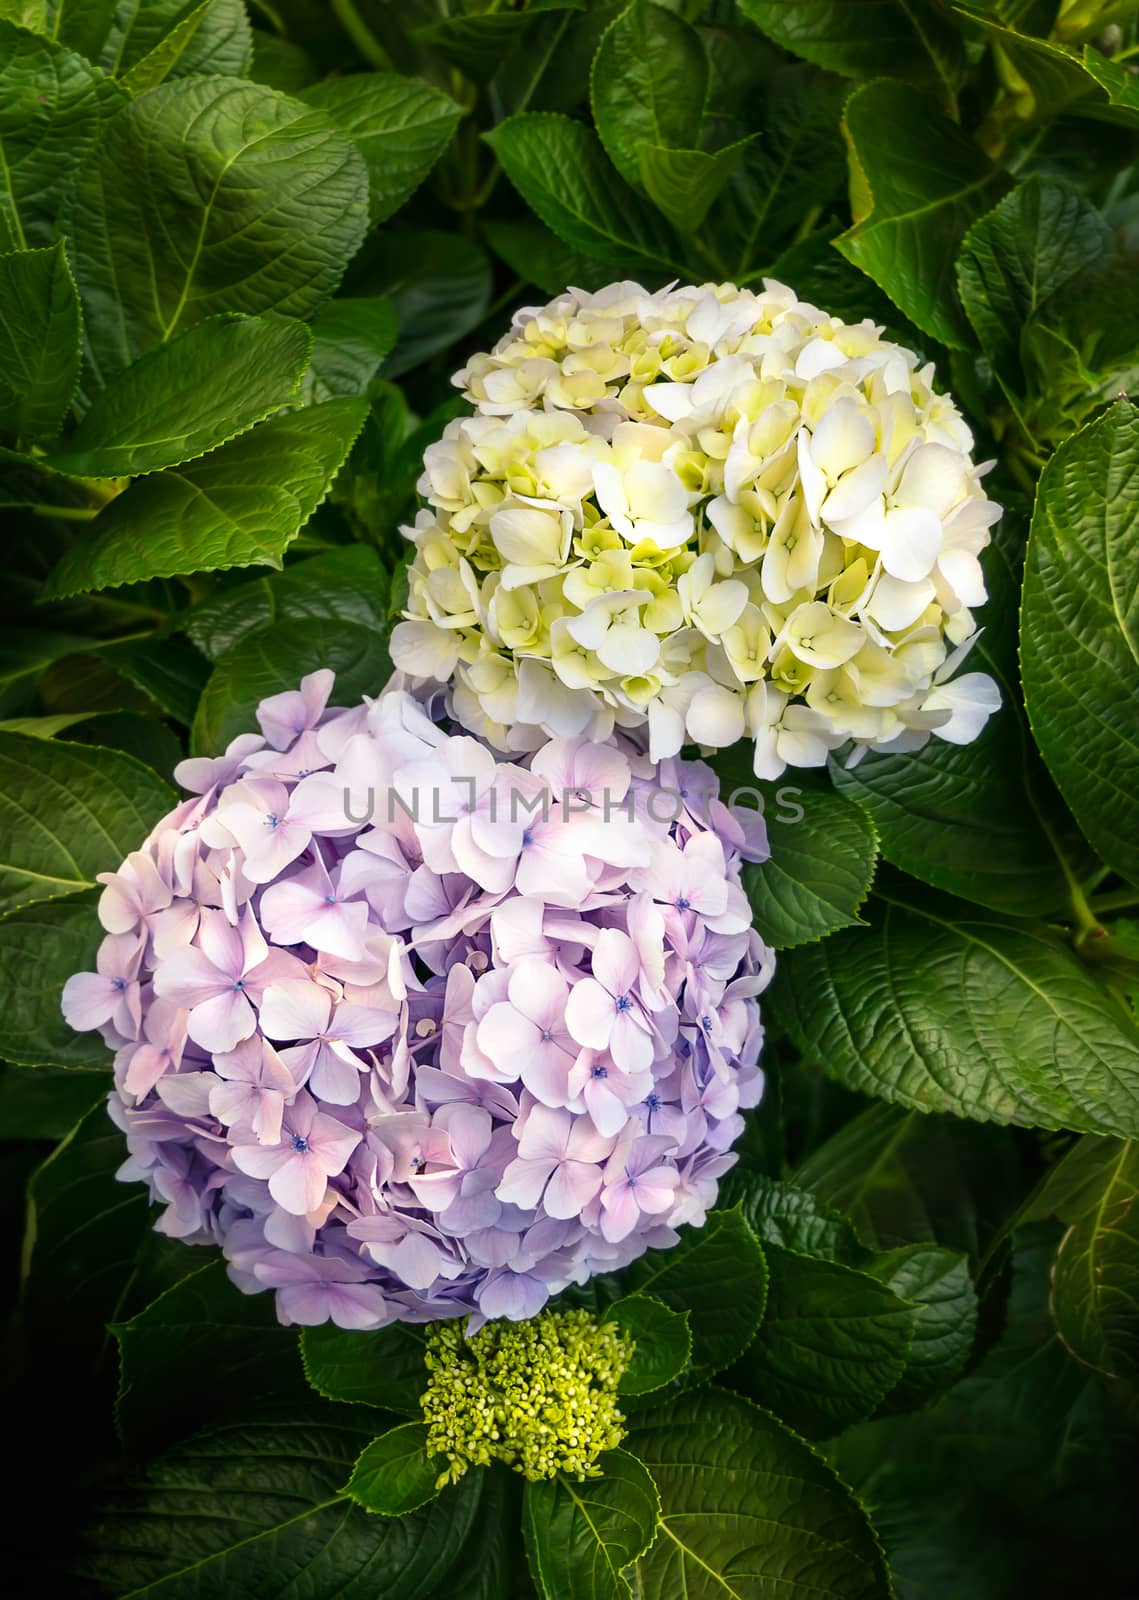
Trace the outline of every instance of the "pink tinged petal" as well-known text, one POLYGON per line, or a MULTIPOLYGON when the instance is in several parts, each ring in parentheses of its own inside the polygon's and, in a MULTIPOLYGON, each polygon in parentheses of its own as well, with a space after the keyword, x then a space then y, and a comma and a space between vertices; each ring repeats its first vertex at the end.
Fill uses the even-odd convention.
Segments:
POLYGON ((338 1041, 353 1047, 369 1047, 384 1042, 394 1033, 399 1019, 395 1012, 377 1007, 347 1003, 342 1003, 336 1006, 330 1023, 326 1031, 338 1041))
POLYGON ((191 947, 178 951, 160 964, 156 970, 154 980, 154 991, 156 995, 183 1007, 197 1006, 230 989, 240 969, 232 977, 220 970, 202 950, 191 947))
POLYGON ((632 1074, 645 1071, 651 1067, 654 1054, 652 1039, 631 1010, 617 1013, 614 1022, 609 1045, 610 1052, 616 1065, 625 1073, 632 1074))
POLYGON ((240 1172, 257 1179, 268 1180, 295 1154, 291 1145, 278 1145, 274 1147, 241 1144, 232 1146, 231 1153, 233 1161, 240 1172))
POLYGON ((386 1301, 379 1287, 371 1284, 330 1284, 327 1291, 327 1302, 330 1319, 340 1328, 364 1331, 377 1329, 390 1319, 386 1301))
POLYGON ((554 1160, 529 1160, 520 1158, 511 1162, 506 1168, 501 1181, 495 1189, 496 1198, 505 1203, 515 1205, 527 1210, 533 1210, 537 1208, 548 1180, 557 1167, 554 1160))
POLYGON ((389 1246, 384 1249, 384 1260, 389 1269, 411 1289, 425 1290, 431 1287, 446 1262, 444 1255, 432 1241, 420 1234, 412 1232, 393 1247, 389 1246))
POLYGON ((303 1216, 315 1210, 323 1201, 327 1185, 327 1177, 321 1158, 311 1148, 307 1151, 297 1150, 288 1151, 284 1161, 268 1179, 269 1193, 282 1208, 294 1215, 303 1216))
POLYGON ((493 1129, 492 1117, 481 1108, 457 1102, 436 1115, 435 1122, 446 1129, 456 1161, 460 1167, 468 1170, 475 1167, 490 1145, 493 1129))
POLYGON ((260 1027, 267 1037, 278 1041, 310 1039, 326 1030, 332 1010, 332 998, 327 989, 317 983, 300 980, 280 980, 266 987, 260 1004, 260 1027))
POLYGON ((603 1236, 610 1242, 618 1242, 628 1236, 635 1229, 640 1217, 640 1210, 635 1193, 626 1182, 622 1181, 605 1189, 601 1195, 602 1216, 601 1229, 603 1236))
POLYGON ((322 1100, 335 1105, 350 1105, 358 1101, 360 1090, 360 1073, 367 1069, 367 1064, 352 1055, 345 1045, 339 1047, 322 1040, 317 1047, 315 1060, 307 1081, 307 1088, 322 1100))
POLYGON ((576 1056, 553 1040, 545 1040, 540 1038, 520 1060, 519 1074, 522 1084, 545 1106, 555 1108, 565 1107, 573 1097, 569 1085, 576 1056))
POLYGON ((565 1023, 573 1038, 580 1044, 599 1051, 607 1049, 617 1014, 614 996, 595 979, 587 976, 572 987, 566 1007, 565 1023))
POLYGON ((277 1144, 281 1137, 285 1099, 282 1094, 274 1090, 252 1089, 249 1096, 255 1102, 250 1121, 251 1130, 261 1144, 277 1144))
POLYGON ((504 1070, 508 1067, 514 1067, 513 1076, 518 1076, 517 1069, 541 1040, 541 1031, 535 1023, 523 1015, 509 1002, 499 1002, 492 1006, 485 1017, 477 1024, 476 1041, 479 1049, 504 1070))
POLYGON ((592 963, 593 976, 616 998, 626 994, 633 988, 639 973, 639 964, 635 947, 628 935, 617 929, 606 928, 602 931, 593 952, 592 963))
POLYGON ((335 1176, 342 1172, 352 1153, 360 1143, 362 1134, 347 1127, 336 1119, 318 1112, 313 1118, 307 1134, 307 1140, 311 1151, 318 1155, 328 1175, 335 1176))
POLYGON ((600 1167, 580 1161, 565 1161, 554 1172, 546 1188, 543 1200, 544 1208, 549 1216, 561 1219, 576 1218, 601 1189, 602 1175, 600 1167))
POLYGON ((589 1076, 585 1084, 583 1094, 590 1117, 599 1133, 608 1137, 613 1137, 620 1133, 629 1121, 629 1110, 609 1085, 606 1079, 589 1076))
POLYGON ((151 1044, 142 1044, 133 1050, 123 1081, 123 1087, 130 1094, 140 1099, 145 1097, 161 1077, 172 1065, 170 1053, 151 1044))
POLYGON ((666 1168, 656 1168, 637 1178, 635 1191, 640 1209, 649 1215, 659 1215, 668 1209, 675 1200, 675 1191, 679 1181, 679 1173, 666 1168))
POLYGON ((190 1009, 187 1021, 187 1033, 192 1040, 211 1053, 232 1051, 235 1046, 254 1032, 256 1027, 256 1016, 243 991, 232 986, 190 1009))
POLYGON ((124 991, 116 987, 115 981, 96 973, 80 973, 69 978, 64 986, 61 998, 61 1009, 68 1025, 76 1031, 87 1031, 100 1027, 109 1021, 122 1000, 124 991))
POLYGON ((201 915, 198 938, 198 944, 202 953, 220 973, 236 978, 241 975, 245 967, 245 950, 241 932, 230 924, 222 911, 214 909, 205 909, 201 915))
POLYGON ((519 1152, 522 1159, 557 1162, 564 1158, 572 1139, 575 1120, 567 1111, 547 1108, 539 1104, 530 1106, 519 1140, 519 1152))

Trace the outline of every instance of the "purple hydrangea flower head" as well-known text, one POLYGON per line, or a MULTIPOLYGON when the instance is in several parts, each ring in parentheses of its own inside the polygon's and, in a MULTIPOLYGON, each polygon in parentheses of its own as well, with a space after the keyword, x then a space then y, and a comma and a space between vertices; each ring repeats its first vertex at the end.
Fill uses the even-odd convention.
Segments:
POLYGON ((185 1241, 220 1245, 242 1291, 273 1290, 282 1322, 372 1329, 397 1320, 529 1318, 560 1290, 675 1242, 679 1225, 702 1222, 762 1082, 758 1001, 774 962, 752 929, 739 866, 765 848, 755 813, 736 814, 720 801, 715 774, 700 762, 655 765, 622 733, 602 745, 571 735, 510 758, 432 721, 428 706, 397 686, 351 709, 331 706, 332 674, 319 672, 259 707, 260 735, 234 740, 223 759, 186 761, 177 776, 192 793, 104 883, 99 912, 106 934, 95 971, 68 980, 62 1008, 73 1027, 99 1030, 116 1055, 110 1110, 130 1149, 120 1177, 145 1183, 164 1209, 156 1226, 185 1241))

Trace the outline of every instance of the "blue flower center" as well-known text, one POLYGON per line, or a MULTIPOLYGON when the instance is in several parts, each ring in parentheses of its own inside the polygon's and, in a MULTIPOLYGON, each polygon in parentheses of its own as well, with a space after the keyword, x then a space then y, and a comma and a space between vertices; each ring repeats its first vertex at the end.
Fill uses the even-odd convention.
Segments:
POLYGON ((659 1095, 655 1091, 646 1096, 645 1104, 651 1112, 660 1108, 662 1103, 659 1095))
POLYGON ((243 978, 239 978, 233 982, 233 989, 236 991, 244 991, 244 987, 245 987, 243 978))
POLYGON ((275 830, 279 825, 280 818, 274 814, 268 814, 265 819, 265 825, 270 830, 275 830))
POLYGON ((533 835, 531 830, 527 829, 523 831, 522 842, 523 847, 532 845, 533 841, 533 835))
POLYGON ((299 1134, 295 1134, 292 1141, 294 1150, 299 1153, 304 1153, 308 1151, 309 1147, 307 1139, 303 1136, 299 1134))
POLYGON ((112 986, 116 991, 121 993, 125 991, 127 985, 125 979, 121 977, 116 977, 113 981, 112 986))
POLYGON ((552 1042, 553 1036, 551 1029, 544 1029, 541 1033, 541 1039, 545 1042, 552 1042))
POLYGON ((591 1076, 595 1079, 605 1079, 608 1075, 607 1069, 604 1065, 598 1064, 593 1067, 591 1076))
POLYGON ((691 907, 691 902, 681 894, 675 902, 675 908, 680 911, 688 911, 691 907))
POLYGON ((616 999, 616 1008, 618 1012, 624 1012, 628 1010, 632 1004, 628 994, 624 994, 616 999))
POLYGON ((713 1025, 710 1016, 705 1015, 700 1020, 702 1028, 706 1031, 710 1031, 713 1025))

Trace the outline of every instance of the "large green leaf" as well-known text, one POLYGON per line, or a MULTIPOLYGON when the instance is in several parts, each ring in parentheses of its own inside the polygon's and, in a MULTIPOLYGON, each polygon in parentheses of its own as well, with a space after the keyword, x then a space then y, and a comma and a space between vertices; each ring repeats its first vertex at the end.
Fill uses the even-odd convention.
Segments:
POLYGON ((202 77, 167 82, 132 101, 108 126, 69 200, 65 223, 86 320, 87 351, 94 380, 103 384, 140 354, 204 318, 226 311, 308 317, 334 289, 366 228, 367 177, 357 148, 330 125, 323 113, 258 86, 220 78, 202 77))
POLYGON ((860 1243, 850 1220, 839 1212, 828 1208, 809 1190, 736 1166, 724 1181, 720 1193, 724 1203, 734 1200, 763 1247, 772 1244, 787 1250, 858 1266, 868 1253, 860 1243))
POLYGON ((679 1244, 667 1251, 650 1251, 626 1270, 623 1281, 631 1288, 652 1294, 674 1310, 689 1313, 692 1338, 692 1363, 688 1373, 696 1379, 707 1378, 736 1359, 751 1342, 764 1310, 767 1276, 763 1252, 738 1209, 711 1212, 702 1228, 684 1230, 679 1244))
POLYGON ((851 1218, 864 1244, 883 1250, 913 1242, 936 1243, 978 1259, 1019 1197, 1019 1169, 1010 1135, 1006 1130, 903 1109, 879 1102, 852 1118, 802 1162, 794 1174, 796 1182, 851 1218))
MULTIPOLYGON (((639 146, 640 173, 642 185, 649 198, 680 232, 698 228, 704 223, 707 212, 730 179, 739 162, 753 142, 749 136, 712 153, 697 149, 677 149, 645 144, 639 146)), ((658 9, 652 0, 647 0, 653 9, 658 9)))
POLYGON ((94 885, 97 873, 115 869, 130 850, 134 850, 175 798, 170 788, 143 764, 113 751, 10 734, 0 735, 0 913, 39 901, 55 899, 94 885))
POLYGON ((204 655, 215 661, 247 634, 288 619, 319 618, 355 623, 380 631, 387 623, 390 583, 374 549, 360 544, 328 551, 233 587, 195 608, 186 619, 185 630, 204 655))
POLYGON ((428 175, 454 135, 464 108, 439 90, 420 81, 392 73, 375 72, 331 79, 301 91, 299 99, 324 111, 334 126, 353 140, 364 158, 369 180, 371 223, 383 222, 402 207, 428 175))
POLYGON ((1052 1273, 1051 1307, 1058 1333, 1071 1354, 1100 1375, 1132 1391, 1139 1387, 1139 1147, 1135 1142, 1087 1138, 1077 1148, 1080 1183, 1069 1192, 1057 1210, 1068 1227, 1058 1246, 1052 1273))
POLYGON ((1093 847, 1116 871, 1139 884, 1139 724, 1135 715, 1139 673, 1139 411, 1122 402, 1059 448, 1041 476, 1027 555, 1021 619, 1021 648, 1025 698, 1030 721, 1044 760, 1093 847))
POLYGON ((378 369, 395 344, 398 334, 398 316, 392 303, 384 298, 337 298, 325 305, 314 320, 311 371, 313 397, 319 400, 338 395, 356 396, 365 394, 378 369))
POLYGON ((106 1091, 105 1074, 51 1067, 28 1067, 5 1064, 0 1068, 0 1140, 60 1140, 70 1132, 76 1122, 104 1098, 106 1091))
POLYGON ((188 639, 178 634, 166 636, 158 634, 141 639, 114 642, 103 647, 100 655, 124 678, 152 699, 166 714, 186 724, 191 722, 201 693, 209 674, 209 663, 188 639))
POLYGON ((499 124, 487 138, 513 184, 536 214, 569 245, 601 260, 618 264, 633 263, 658 275, 671 272, 679 249, 654 209, 616 178, 594 133, 565 116, 543 113, 521 113, 499 124))
POLYGON ((597 131, 611 160, 628 183, 643 189, 640 146, 695 152, 699 144, 708 89, 708 65, 700 35, 683 18, 650 0, 634 0, 605 31, 593 63, 590 82, 592 108, 597 131))
POLYGON ((878 1254, 866 1262, 864 1270, 888 1286, 902 1300, 910 1304, 913 1315, 913 1335, 902 1378, 887 1398, 890 1409, 917 1406, 949 1387, 961 1374, 973 1347, 978 1305, 966 1258, 957 1252, 931 1245, 917 1244, 878 1254))
POLYGON ((302 1330, 301 1351, 306 1377, 313 1388, 327 1399, 356 1403, 421 1416, 420 1400, 427 1386, 429 1375, 424 1361, 425 1337, 417 1328, 397 1322, 375 1332, 364 1333, 341 1329, 330 1323, 302 1330))
POLYGON ((1045 915, 1068 909, 1069 891, 1060 852, 1080 871, 1087 852, 1037 753, 1021 710, 1015 624, 1024 533, 1022 519, 1007 512, 983 558, 990 597, 984 613, 985 625, 969 662, 996 678, 1005 703, 974 742, 960 747, 933 737, 922 750, 899 755, 870 753, 851 770, 832 759, 830 775, 835 787, 868 810, 877 828, 884 858, 914 877, 993 909, 1019 915, 1045 915))
POLYGON ((914 1334, 914 1309, 877 1278, 832 1261, 806 1256, 769 1243, 765 1248, 769 1277, 767 1308, 756 1340, 728 1375, 730 1383, 743 1388, 807 1438, 826 1438, 871 1415, 903 1376, 914 1334))
POLYGON ((603 1321, 616 1323, 625 1337, 634 1341, 632 1357, 618 1384, 618 1393, 625 1398, 641 1396, 661 1388, 683 1372, 691 1356, 692 1344, 688 1313, 675 1311, 650 1295, 635 1293, 615 1302, 604 1310, 603 1321))
POLYGON ((1111 231, 1097 211, 1069 186, 1030 179, 1004 198, 994 210, 974 223, 965 238, 957 265, 960 298, 983 351, 1015 406, 1029 384, 1025 366, 1030 357, 1032 330, 1038 325, 1074 333, 1080 319, 1082 294, 1112 249, 1111 231))
POLYGON ((80 363, 80 315, 75 285, 62 246, 0 255, 0 430, 25 441, 55 435, 75 393, 80 363))
POLYGON ((284 552, 324 497, 366 418, 366 402, 354 399, 337 399, 299 411, 281 414, 196 461, 136 480, 99 514, 87 535, 71 546, 44 586, 43 598, 53 598, 160 577, 254 565, 281 566, 284 552))
POLYGON ((295 1332, 278 1322, 272 1293, 243 1294, 229 1278, 223 1260, 212 1258, 129 1320, 111 1327, 119 1347, 120 1379, 116 1419, 129 1449, 148 1456, 234 1408, 304 1390, 295 1332))
POLYGON ((109 1069, 110 1056, 98 1033, 77 1034, 66 1025, 59 1007, 63 985, 74 972, 94 970, 96 954, 104 934, 96 916, 97 895, 86 894, 58 900, 40 900, 0 918, 0 986, 6 998, 0 1017, 0 1055, 7 1061, 33 1067, 49 1065, 70 1068, 109 1069))
POLYGON ((779 785, 764 812, 771 854, 767 861, 744 868, 744 882, 758 931, 773 948, 782 949, 812 941, 861 921, 858 913, 873 880, 877 851, 875 826, 861 806, 834 791, 830 785, 804 777, 801 783, 779 785))
POLYGON ((925 0, 798 0, 791 6, 780 0, 739 0, 744 15, 786 49, 820 66, 853 78, 876 77, 887 71, 896 79, 936 78, 950 93, 959 76, 963 53, 960 39, 938 6, 925 0))
POLYGON ((421 1422, 408 1422, 396 1426, 372 1441, 361 1454, 346 1486, 346 1492, 367 1511, 387 1516, 401 1516, 427 1503, 438 1494, 440 1472, 446 1465, 444 1458, 427 1454, 427 1426, 421 1422))
POLYGON ((5 176, 0 188, 0 249, 22 249, 51 243, 57 210, 69 180, 99 139, 101 123, 127 100, 121 91, 79 55, 0 19, 0 166, 5 176))
POLYGON ((1088 971, 1048 930, 1010 923, 960 903, 924 899, 919 906, 883 896, 867 929, 840 932, 817 946, 802 947, 785 960, 772 992, 780 1014, 803 1049, 830 1074, 852 1087, 912 1108, 1005 1123, 1129 1135, 1139 1131, 1139 1032, 1088 971))
POLYGON ((99 60, 106 70, 121 76, 134 93, 141 93, 166 78, 206 74, 245 77, 250 63, 252 40, 248 18, 239 0, 207 0, 204 5, 195 0, 148 0, 143 4, 115 8, 99 60))
POLYGON ((399 340, 384 365, 385 377, 396 377, 428 361, 430 357, 459 341, 481 322, 489 303, 493 276, 489 258, 479 245, 455 234, 433 229, 396 228, 374 236, 352 268, 344 291, 356 294, 382 294, 394 305, 399 327, 399 340))
POLYGON ((77 428, 50 460, 56 470, 84 477, 122 477, 148 473, 199 457, 242 433, 284 405, 293 396, 309 358, 311 337, 302 323, 284 318, 229 316, 210 318, 142 357, 96 394, 77 428))
POLYGON ((626 1450, 613 1450, 600 1457, 601 1476, 577 1480, 561 1472, 556 1478, 527 1483, 524 1494, 522 1532, 531 1568, 544 1600, 628 1600, 633 1591, 623 1574, 650 1546, 657 1530, 660 1501, 655 1484, 642 1462, 626 1450))
POLYGON ((337 673, 333 702, 349 706, 365 694, 378 696, 391 672, 385 634, 356 624, 313 618, 296 622, 284 622, 245 636, 219 659, 200 701, 191 733, 191 747, 202 755, 222 749, 236 734, 255 728, 255 708, 262 698, 295 685, 303 675, 327 667, 337 673))
POLYGON ((742 1398, 712 1389, 674 1399, 668 1406, 637 1419, 629 1444, 651 1473, 661 1495, 661 1529, 649 1553, 637 1564, 635 1593, 648 1600, 797 1600, 807 1591, 821 1600, 886 1600, 891 1591, 881 1551, 863 1508, 820 1457, 772 1416, 742 1398))
POLYGON ((426 1509, 398 1518, 371 1516, 340 1493, 357 1457, 374 1433, 375 1414, 352 1408, 330 1408, 314 1399, 308 1404, 293 1404, 257 1421, 229 1421, 204 1430, 106 1492, 82 1532, 82 1548, 73 1565, 73 1577, 95 1578, 108 1593, 159 1596, 164 1600, 275 1600, 301 1584, 304 1594, 350 1600, 430 1600, 449 1591, 449 1571, 473 1527, 480 1495, 474 1474, 426 1509))
POLYGON ((928 334, 949 346, 964 347, 969 329, 957 298, 953 267, 962 240, 971 222, 997 202, 1009 181, 962 129, 930 108, 928 97, 917 87, 883 79, 859 87, 847 102, 844 127, 850 149, 853 226, 835 242, 839 250, 878 283, 911 321, 928 334))

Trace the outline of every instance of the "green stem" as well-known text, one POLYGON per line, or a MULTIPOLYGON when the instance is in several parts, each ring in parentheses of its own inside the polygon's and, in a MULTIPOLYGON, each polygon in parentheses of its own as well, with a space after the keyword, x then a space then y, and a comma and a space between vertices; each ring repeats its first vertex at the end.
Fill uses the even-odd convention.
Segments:
POLYGON ((24 509, 38 516, 58 518, 62 520, 79 521, 88 521, 97 517, 99 508, 62 506, 35 503, 24 505, 24 509))
POLYGON ((363 58, 371 65, 382 70, 389 70, 393 67, 389 55, 360 15, 352 0, 332 0, 332 9, 341 26, 363 58))
POLYGON ((1090 903, 1091 910, 1098 913, 1129 909, 1139 906, 1139 889, 1130 886, 1118 890, 1110 891, 1104 894, 1095 896, 1090 903))

